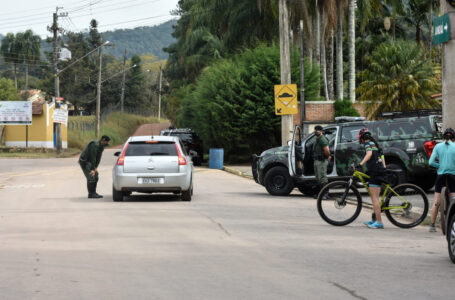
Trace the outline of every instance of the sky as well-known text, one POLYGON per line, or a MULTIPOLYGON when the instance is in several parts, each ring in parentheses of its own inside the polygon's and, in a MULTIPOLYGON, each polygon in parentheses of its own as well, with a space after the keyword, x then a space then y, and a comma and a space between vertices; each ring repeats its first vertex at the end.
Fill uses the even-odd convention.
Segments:
POLYGON ((44 38, 51 35, 47 30, 47 26, 51 25, 53 16, 57 6, 59 7, 58 13, 67 15, 58 18, 59 26, 68 31, 80 31, 87 30, 91 19, 97 19, 99 26, 98 28, 101 32, 110 30, 132 28, 142 26, 151 26, 163 23, 177 17, 171 15, 170 11, 176 8, 178 0, 64 0, 1 0, 0 19, 0 34, 5 35, 10 32, 15 33, 31 29, 37 34, 44 38))

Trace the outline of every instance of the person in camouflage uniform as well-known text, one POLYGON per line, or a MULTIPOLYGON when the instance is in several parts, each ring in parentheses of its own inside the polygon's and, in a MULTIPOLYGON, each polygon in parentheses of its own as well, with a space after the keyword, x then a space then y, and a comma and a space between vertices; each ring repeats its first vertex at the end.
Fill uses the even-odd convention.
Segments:
MULTIPOLYGON (((314 170, 316 179, 321 189, 325 185, 328 183, 327 173, 327 169, 328 163, 330 159, 330 151, 328 146, 328 142, 327 138, 323 134, 323 130, 322 126, 318 125, 315 128, 316 140, 313 146, 314 170)), ((323 195, 323 199, 327 199, 327 195, 323 195)))
POLYGON ((98 172, 97 168, 101 160, 102 152, 104 151, 104 147, 107 146, 110 139, 107 135, 103 135, 100 140, 94 140, 90 142, 82 152, 78 161, 87 180, 88 198, 102 198, 102 195, 97 194, 96 190, 98 179, 98 172))

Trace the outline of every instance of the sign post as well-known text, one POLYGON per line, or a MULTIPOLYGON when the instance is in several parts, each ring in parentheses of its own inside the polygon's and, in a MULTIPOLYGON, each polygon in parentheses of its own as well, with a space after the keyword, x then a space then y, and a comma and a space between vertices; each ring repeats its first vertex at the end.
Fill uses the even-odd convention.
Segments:
POLYGON ((433 45, 441 44, 449 41, 450 39, 450 32, 449 15, 445 14, 440 17, 435 18, 433 24, 434 35, 433 36, 433 45))
POLYGON ((296 84, 286 84, 284 85, 275 85, 274 88, 275 110, 275 115, 290 115, 297 114, 298 112, 297 92, 297 88, 296 84))

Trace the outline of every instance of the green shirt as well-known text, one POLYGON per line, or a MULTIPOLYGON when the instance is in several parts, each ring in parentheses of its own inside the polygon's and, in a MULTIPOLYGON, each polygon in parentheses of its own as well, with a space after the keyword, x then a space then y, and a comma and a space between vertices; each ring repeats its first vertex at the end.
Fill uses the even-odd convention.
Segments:
POLYGON ((100 162, 102 153, 104 150, 104 146, 101 145, 100 141, 96 140, 90 142, 82 152, 80 156, 79 160, 84 162, 86 163, 86 167, 90 169, 91 170, 93 170, 97 168, 100 162))
POLYGON ((323 135, 319 136, 321 137, 317 137, 315 142, 313 145, 313 155, 314 159, 318 159, 320 160, 325 159, 327 158, 325 154, 324 153, 324 149, 327 145, 328 147, 328 142, 327 138, 323 135))

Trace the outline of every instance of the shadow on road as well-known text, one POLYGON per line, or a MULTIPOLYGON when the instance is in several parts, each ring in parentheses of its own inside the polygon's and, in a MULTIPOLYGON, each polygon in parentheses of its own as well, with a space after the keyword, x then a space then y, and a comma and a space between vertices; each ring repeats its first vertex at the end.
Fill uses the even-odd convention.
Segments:
MULTIPOLYGON (((148 195, 140 194, 133 194, 133 195, 126 197, 124 197, 124 202, 172 202, 181 201, 180 196, 181 195, 167 194, 146 194, 148 195)), ((110 196, 110 200, 112 201, 112 199, 110 196)))

